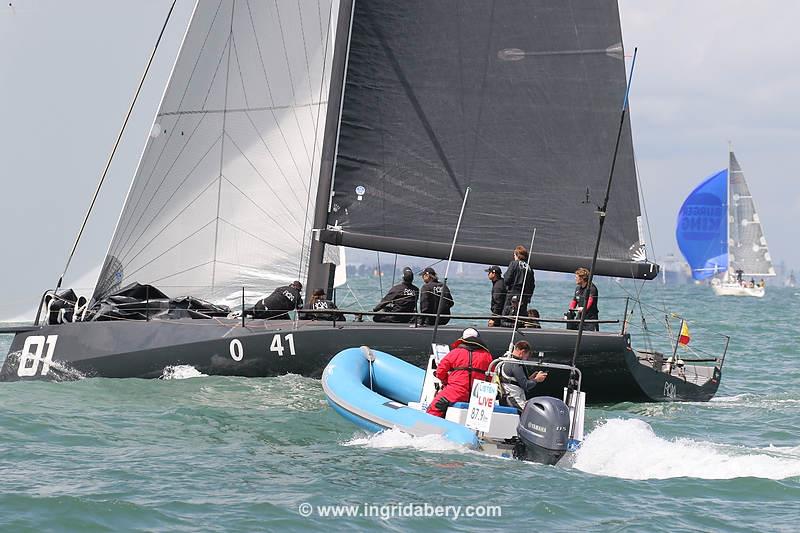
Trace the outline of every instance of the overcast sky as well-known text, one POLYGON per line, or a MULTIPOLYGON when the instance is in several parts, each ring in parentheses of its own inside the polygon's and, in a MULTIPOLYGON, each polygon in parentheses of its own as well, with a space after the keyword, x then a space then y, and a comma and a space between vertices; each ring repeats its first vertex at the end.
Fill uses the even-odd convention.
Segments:
MULTIPOLYGON (((633 138, 653 241, 649 243, 651 256, 678 252, 673 233, 677 212, 685 196, 702 179, 727 166, 727 141, 731 141, 756 201, 773 259, 795 268, 800 265, 795 223, 800 206, 800 184, 796 154, 800 145, 800 69, 798 64, 800 3, 781 1, 688 0, 666 1, 619 0, 626 53, 640 47, 631 96, 633 138)), ((164 0, 140 0, 135 2, 10 0, 0 6, 0 236, 0 319, 13 317, 34 307, 42 291, 56 283, 171 2, 164 0)), ((194 3, 179 0, 153 69, 68 276, 67 283, 74 285, 102 260, 194 3)), ((94 280, 78 282, 89 290, 94 280)))

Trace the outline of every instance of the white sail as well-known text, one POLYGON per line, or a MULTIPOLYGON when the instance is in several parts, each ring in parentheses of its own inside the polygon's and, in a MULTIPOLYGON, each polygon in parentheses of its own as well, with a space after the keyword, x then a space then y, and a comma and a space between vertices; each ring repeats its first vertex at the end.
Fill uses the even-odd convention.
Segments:
POLYGON ((199 0, 115 232, 93 297, 99 298, 130 282, 152 283, 171 296, 188 294, 213 301, 237 300, 244 286, 248 292, 262 292, 303 276, 310 239, 333 46, 332 0, 281 0, 258 2, 231 0, 199 0))
POLYGON ((729 272, 734 273, 740 269, 745 275, 754 276, 774 276, 775 274, 767 244, 753 198, 746 183, 744 174, 732 150, 730 154, 728 198, 729 212, 728 234, 729 272))

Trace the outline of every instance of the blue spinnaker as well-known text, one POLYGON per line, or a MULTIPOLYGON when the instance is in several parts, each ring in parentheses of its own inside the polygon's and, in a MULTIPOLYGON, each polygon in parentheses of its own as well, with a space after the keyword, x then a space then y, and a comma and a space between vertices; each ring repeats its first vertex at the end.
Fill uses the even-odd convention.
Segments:
POLYGON ((693 190, 684 202, 680 210, 677 221, 676 238, 680 249, 691 268, 693 278, 697 280, 705 279, 727 270, 728 266, 727 222, 727 195, 728 172, 726 168, 711 176, 693 190))

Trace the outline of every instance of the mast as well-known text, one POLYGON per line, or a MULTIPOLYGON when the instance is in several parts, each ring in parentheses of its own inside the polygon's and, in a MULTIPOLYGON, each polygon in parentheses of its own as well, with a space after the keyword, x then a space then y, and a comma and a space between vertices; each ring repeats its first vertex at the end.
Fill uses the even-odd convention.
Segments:
POLYGON ((323 265, 324 244, 319 237, 320 232, 326 229, 332 189, 340 125, 340 120, 344 96, 344 86, 347 68, 353 13, 355 0, 340 0, 332 65, 331 81, 323 143, 309 258, 309 266, 306 287, 307 292, 322 287, 327 293, 331 293, 335 268, 331 264, 323 265), (337 101, 339 105, 330 105, 337 101))
POLYGON ((729 155, 727 168, 728 168, 726 184, 726 197, 727 201, 726 212, 726 244, 728 264, 727 271, 727 278, 732 280, 735 274, 731 260, 731 219, 734 213, 733 209, 731 183, 732 169, 731 164, 732 144, 729 140, 729 155))

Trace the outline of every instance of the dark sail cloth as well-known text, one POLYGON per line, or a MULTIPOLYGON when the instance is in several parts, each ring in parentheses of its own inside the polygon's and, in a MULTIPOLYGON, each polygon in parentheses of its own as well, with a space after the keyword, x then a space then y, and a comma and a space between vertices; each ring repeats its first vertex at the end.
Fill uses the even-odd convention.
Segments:
MULTIPOLYGON (((306 313, 299 311, 299 320, 322 320, 333 321, 346 320, 344 315, 339 313, 306 313)), ((333 301, 325 299, 318 299, 312 303, 310 302, 303 308, 318 311, 329 309, 337 309, 336 305, 333 301)))
MULTIPOLYGON (((376 306, 372 310, 376 312, 397 313, 416 313, 417 301, 419 294, 419 288, 409 282, 404 281, 392 287, 376 306)), ((407 316, 375 315, 372 319, 376 322, 403 323, 408 323, 414 320, 414 316, 407 316)))
POLYGON ((275 289, 272 294, 258 301, 253 307, 252 312, 255 319, 285 319, 289 318, 289 312, 295 309, 299 309, 303 306, 303 301, 299 290, 290 285, 275 289))
MULTIPOLYGON (((507 293, 504 280, 498 276, 493 282, 491 296, 491 301, 490 308, 491 314, 499 316, 503 314, 506 296, 507 293)), ((499 322, 495 322, 495 325, 500 326, 499 322)))
MULTIPOLYGON (((447 324, 449 320, 450 311, 454 304, 450 289, 437 280, 432 280, 422 285, 420 296, 420 313, 436 315, 438 309, 440 298, 444 300, 441 307, 441 313, 438 323, 441 325, 447 324)), ((436 321, 435 317, 422 317, 421 321, 422 325, 434 325, 436 321)))
MULTIPOLYGON (((598 290, 593 282, 591 286, 583 287, 576 285, 574 296, 570 305, 570 309, 577 307, 583 307, 586 320, 599 320, 598 297, 598 290), (590 304, 587 309, 587 300, 590 300, 590 304)), ((584 323, 584 330, 595 331, 599 331, 599 324, 588 324, 584 323)))
POLYGON ((527 306, 530 302, 535 288, 534 271, 531 269, 526 261, 518 260, 514 260, 509 265, 504 276, 505 287, 507 292, 503 309, 503 315, 511 315, 511 300, 514 295, 518 296, 522 295, 522 299, 519 312, 521 316, 527 316, 527 306), (525 287, 523 291, 523 279, 525 287))

